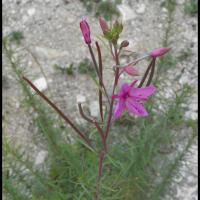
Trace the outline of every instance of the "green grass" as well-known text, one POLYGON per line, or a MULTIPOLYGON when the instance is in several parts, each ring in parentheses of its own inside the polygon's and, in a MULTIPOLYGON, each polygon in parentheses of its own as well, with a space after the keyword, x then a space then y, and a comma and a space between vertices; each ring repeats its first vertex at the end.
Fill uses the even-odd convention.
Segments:
POLYGON ((22 32, 20 31, 14 31, 10 33, 8 37, 9 37, 10 41, 18 45, 20 45, 22 40, 24 39, 24 36, 22 32))
POLYGON ((197 0, 190 0, 189 2, 185 4, 184 10, 186 14, 189 14, 193 16, 194 15, 198 13, 198 4, 197 0))
POLYGON ((57 70, 61 72, 62 74, 71 75, 71 76, 74 75, 74 64, 72 63, 68 66, 70 67, 63 67, 57 64, 56 63, 53 67, 57 70))
POLYGON ((86 8, 88 12, 89 12, 93 11, 95 16, 97 17, 100 16, 104 17, 107 20, 111 20, 113 16, 119 16, 119 12, 117 8, 117 5, 121 3, 121 0, 117 0, 111 1, 107 0, 103 1, 96 0, 98 1, 88 0, 80 0, 86 8))
POLYGON ((85 59, 78 64, 77 69, 78 67, 78 72, 81 74, 87 74, 91 76, 92 77, 96 77, 96 73, 94 68, 93 65, 90 60, 86 58, 87 59, 85 59))

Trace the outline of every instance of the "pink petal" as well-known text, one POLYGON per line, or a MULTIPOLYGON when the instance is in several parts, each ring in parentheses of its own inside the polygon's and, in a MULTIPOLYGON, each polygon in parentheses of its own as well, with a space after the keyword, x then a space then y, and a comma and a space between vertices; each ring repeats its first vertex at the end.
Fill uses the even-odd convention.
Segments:
POLYGON ((137 82, 139 80, 134 80, 130 85, 131 88, 134 87, 134 86, 137 82))
POLYGON ((158 57, 163 55, 169 51, 170 49, 171 48, 167 48, 163 47, 163 48, 154 49, 154 50, 150 52, 150 55, 153 57, 158 57))
POLYGON ((128 74, 134 76, 138 76, 139 74, 137 70, 132 66, 130 65, 128 65, 124 67, 124 71, 128 74))
POLYGON ((106 33, 109 29, 106 21, 101 17, 100 16, 99 21, 100 25, 103 32, 104 33, 106 33))
POLYGON ((147 98, 148 97, 154 93, 156 92, 156 88, 153 86, 146 86, 148 87, 140 88, 133 88, 129 91, 129 95, 133 97, 143 98, 147 98))
POLYGON ((90 44, 91 43, 90 32, 90 28, 86 20, 85 19, 81 19, 83 20, 80 22, 80 28, 82 32, 82 34, 84 38, 86 44, 90 44))
POLYGON ((136 115, 139 116, 148 116, 148 112, 146 110, 143 105, 135 101, 131 98, 127 98, 126 103, 125 103, 128 110, 130 114, 131 114, 131 113, 136 115))
POLYGON ((118 94, 118 96, 122 96, 129 92, 130 88, 130 86, 126 83, 122 84, 122 85, 118 94))
POLYGON ((125 108, 126 108, 125 103, 123 100, 118 100, 120 101, 116 104, 114 112, 114 116, 115 118, 119 118, 122 114, 125 108))

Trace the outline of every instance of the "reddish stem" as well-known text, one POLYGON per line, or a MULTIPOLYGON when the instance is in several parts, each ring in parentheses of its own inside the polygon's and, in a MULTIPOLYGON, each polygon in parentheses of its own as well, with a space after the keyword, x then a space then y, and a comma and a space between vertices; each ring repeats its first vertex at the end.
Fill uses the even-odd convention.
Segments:
POLYGON ((154 58, 153 58, 150 63, 148 67, 147 66, 147 70, 146 70, 144 75, 138 87, 139 88, 141 88, 146 79, 149 72, 151 68, 155 61, 154 58))
POLYGON ((41 97, 58 113, 68 124, 72 127, 83 140, 92 148, 92 147, 91 143, 88 138, 85 137, 85 136, 73 123, 58 107, 41 92, 39 90, 30 80, 25 77, 22 77, 37 93, 41 97))
MULTIPOLYGON (((105 133, 105 139, 107 139, 109 132, 111 124, 111 122, 113 111, 114 99, 112 99, 111 102, 109 113, 108 122, 107 120, 107 125, 105 133)), ((117 66, 115 73, 115 77, 113 89, 112 93, 112 97, 114 95, 115 89, 117 85, 119 77, 119 69, 117 66)), ((116 44, 114 47, 115 51, 115 55, 116 61, 115 59, 116 65, 117 65, 121 64, 119 63, 119 59, 117 51, 117 49, 116 44)))
POLYGON ((99 160, 99 167, 97 180, 96 191, 95 196, 95 200, 99 200, 100 194, 99 196, 100 192, 100 183, 103 172, 103 162, 105 157, 105 153, 103 150, 101 153, 100 151, 99 160))
MULTIPOLYGON (((98 42, 94 43, 96 44, 98 55, 99 71, 99 76, 100 74, 99 81, 100 87, 102 87, 103 79, 103 71, 102 62, 102 58, 100 48, 98 42)), ((102 92, 100 88, 99 91, 99 107, 102 123, 103 121, 103 107, 102 92)))
POLYGON ((110 104, 110 100, 106 89, 104 84, 101 80, 101 78, 98 67, 94 54, 92 48, 90 44, 88 44, 89 51, 94 65, 95 67, 96 72, 98 77, 99 77, 99 79, 101 82, 103 88, 106 96, 109 104, 110 104))

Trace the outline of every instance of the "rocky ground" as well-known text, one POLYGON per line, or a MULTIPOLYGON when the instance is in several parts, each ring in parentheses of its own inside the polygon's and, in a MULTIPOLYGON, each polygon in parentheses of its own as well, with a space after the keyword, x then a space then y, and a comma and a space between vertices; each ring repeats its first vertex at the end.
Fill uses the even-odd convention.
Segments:
MULTIPOLYGON (((25 69, 25 75, 32 80, 43 90, 52 96, 52 98, 65 112, 69 113, 79 122, 79 118, 74 117, 78 114, 77 106, 77 102, 82 102, 89 105, 89 110, 94 115, 99 114, 95 111, 96 99, 95 86, 92 80, 88 79, 87 75, 83 75, 67 76, 55 70, 54 65, 69 66, 72 62, 76 65, 85 58, 89 57, 88 50, 83 42, 79 26, 79 21, 82 16, 86 16, 91 26, 93 39, 96 39, 101 31, 99 27, 97 19, 93 17, 93 13, 88 13, 81 3, 77 0, 72 1, 56 0, 52 1, 48 0, 3 0, 3 34, 6 35, 13 31, 22 31, 24 35, 24 39, 17 53, 21 58, 22 67, 25 69), (45 75, 41 73, 41 69, 37 62, 38 61, 43 69, 45 75), (33 56, 37 58, 36 62, 33 56)), ((168 77, 167 83, 169 90, 165 90, 166 98, 170 98, 170 89, 178 89, 185 83, 189 83, 194 89, 194 93, 191 99, 188 110, 185 116, 187 118, 197 119, 197 18, 184 14, 184 0, 177 0, 177 4, 173 19, 169 40, 172 48, 173 55, 177 57, 181 55, 186 51, 190 51, 190 56, 186 59, 180 60, 175 68, 171 68, 166 76, 168 77), (171 80, 182 73, 179 81, 174 86, 171 80)), ((149 0, 137 1, 126 0, 118 7, 125 25, 121 40, 126 39, 130 42, 129 49, 139 52, 148 51, 154 48, 162 46, 162 44, 166 29, 166 19, 168 14, 168 10, 160 7, 161 1, 156 0, 154 1, 149 0)), ((21 103, 21 92, 17 84, 6 59, 3 56, 3 114, 4 120, 3 124, 5 133, 15 138, 18 142, 26 144, 27 146, 31 144, 31 137, 34 131, 29 118, 21 103)), ((195 142, 188 153, 180 169, 181 173, 180 177, 176 179, 177 183, 172 186, 173 197, 166 197, 166 199, 189 200, 193 200, 197 199, 197 145, 195 142)), ((105 79, 108 86, 112 78, 112 74, 110 69, 112 65, 111 60, 106 51, 103 55, 105 60, 108 64, 105 71, 105 79)), ((129 58, 125 57, 122 62, 127 62, 129 58)), ((123 76, 124 80, 128 80, 130 78, 123 76)), ((139 71, 143 70, 142 65, 139 71)))

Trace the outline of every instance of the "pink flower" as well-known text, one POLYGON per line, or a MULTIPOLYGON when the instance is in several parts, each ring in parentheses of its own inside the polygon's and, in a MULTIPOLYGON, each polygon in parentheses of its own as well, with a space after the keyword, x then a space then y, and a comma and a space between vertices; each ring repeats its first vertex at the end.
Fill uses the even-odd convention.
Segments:
POLYGON ((148 114, 143 104, 148 98, 148 97, 154 93, 155 93, 156 89, 154 86, 149 86, 142 88, 138 88, 134 87, 134 86, 137 81, 137 80, 132 83, 133 84, 128 85, 127 83, 124 83, 118 93, 119 94, 114 95, 113 98, 117 98, 118 100, 117 104, 116 104, 114 112, 114 116, 115 118, 119 118, 122 114, 125 109, 129 110, 129 114, 133 114, 137 116, 148 116, 148 114))
POLYGON ((81 19, 83 20, 80 22, 80 28, 81 30, 86 44, 90 44, 91 43, 90 32, 90 28, 86 20, 85 19, 81 19))
POLYGON ((131 65, 128 65, 124 67, 123 70, 128 74, 132 76, 138 76, 139 74, 137 70, 131 65))
POLYGON ((99 23, 103 32, 104 33, 108 31, 109 29, 107 24, 105 20, 101 17, 99 17, 99 23))
POLYGON ((160 48, 154 49, 154 50, 150 52, 150 56, 154 57, 155 58, 163 55, 169 51, 170 49, 171 48, 167 48, 163 47, 164 48, 160 48))

